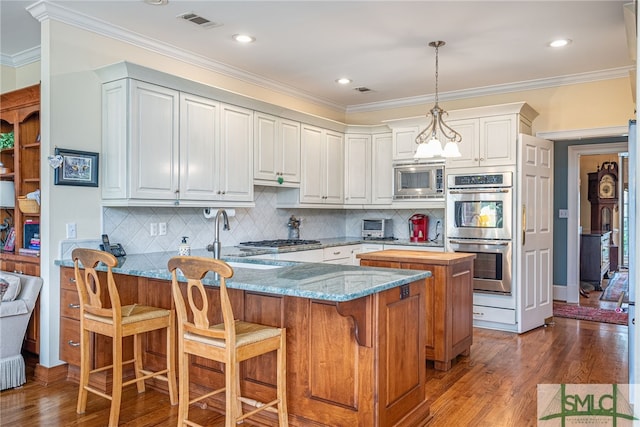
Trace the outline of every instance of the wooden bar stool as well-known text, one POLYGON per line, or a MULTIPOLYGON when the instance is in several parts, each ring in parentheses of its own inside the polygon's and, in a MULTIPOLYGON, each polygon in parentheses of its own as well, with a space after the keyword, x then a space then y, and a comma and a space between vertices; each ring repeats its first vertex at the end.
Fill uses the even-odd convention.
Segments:
POLYGON ((89 249, 78 248, 72 251, 72 258, 74 262, 76 283, 80 299, 81 360, 80 369, 80 384, 77 405, 77 413, 85 413, 88 391, 111 400, 109 423, 111 427, 118 425, 122 392, 124 386, 136 383, 139 393, 145 391, 144 381, 153 377, 167 381, 171 404, 175 405, 178 400, 175 373, 175 311, 171 310, 135 304, 125 306, 121 306, 118 290, 111 269, 118 264, 116 258, 110 253, 89 249), (166 328, 167 334, 167 368, 156 372, 144 369, 142 357, 142 333, 166 328), (113 344, 113 364, 91 370, 90 332, 111 337, 113 344), (111 395, 102 392, 89 385, 90 374, 112 368, 113 384, 111 395), (134 336, 134 359, 122 362, 123 337, 134 336), (123 364, 134 363, 135 379, 123 382, 123 364), (107 266, 107 285, 100 281, 96 268, 100 261, 107 266))
POLYGON ((288 426, 288 418, 286 402, 286 329, 234 320, 225 280, 233 275, 233 269, 223 261, 211 258, 184 256, 179 256, 169 259, 168 267, 172 274, 172 291, 176 306, 178 326, 179 372, 179 386, 180 394, 178 426, 199 426, 188 419, 189 405, 219 393, 226 392, 226 427, 231 427, 262 410, 277 412, 280 426, 288 426), (257 402, 253 399, 242 397, 240 387, 240 362, 272 351, 277 351, 277 360, 276 399, 267 403, 257 402), (225 386, 190 400, 189 395, 189 355, 195 355, 225 364, 225 386), (219 293, 222 324, 210 325, 208 315, 210 308, 209 300, 201 279, 210 271, 218 273, 220 281, 219 293), (178 268, 187 279, 186 292, 188 303, 187 307, 177 279, 178 268), (243 402, 257 408, 243 414, 242 406, 243 402))

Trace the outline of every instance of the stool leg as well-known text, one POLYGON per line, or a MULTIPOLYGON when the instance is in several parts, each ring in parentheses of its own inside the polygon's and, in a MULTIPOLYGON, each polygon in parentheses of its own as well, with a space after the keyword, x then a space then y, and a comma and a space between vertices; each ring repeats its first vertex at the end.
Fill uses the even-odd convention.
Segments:
POLYGON ((287 376, 286 373, 286 336, 284 330, 281 335, 281 340, 280 347, 277 351, 277 398, 279 399, 278 410, 279 427, 284 427, 288 426, 287 396, 286 387, 287 376))
POLYGON ((231 357, 231 360, 227 360, 225 367, 225 384, 226 402, 225 427, 232 427, 236 426, 238 402, 237 377, 238 375, 238 363, 235 362, 235 357, 231 357))
MULTIPOLYGON (((142 373, 143 367, 143 352, 142 348, 143 334, 134 334, 133 338, 134 340, 134 363, 135 376, 138 380, 145 375, 142 373)), ((146 391, 144 380, 140 380, 135 383, 139 394, 146 391)))
POLYGON ((168 382, 168 388, 171 406, 177 404, 178 400, 175 370, 176 369, 175 360, 176 356, 175 337, 175 313, 172 309, 170 316, 170 323, 167 329, 167 367, 168 371, 166 375, 168 382))
POLYGON ((83 329, 81 331, 80 344, 81 351, 80 374, 80 380, 77 405, 77 413, 80 414, 84 413, 86 409, 88 391, 84 388, 89 384, 89 375, 91 367, 90 362, 90 351, 89 347, 90 339, 90 331, 83 329))
POLYGON ((118 423, 121 403, 123 375, 122 370, 122 337, 120 333, 114 333, 113 340, 113 381, 111 405, 109 421, 109 427, 117 427, 118 423))
POLYGON ((184 423, 188 418, 188 414, 190 402, 189 389, 189 364, 190 360, 189 355, 183 351, 182 341, 179 342, 179 362, 178 360, 179 367, 179 397, 178 420, 177 426, 181 427, 185 425, 184 423))

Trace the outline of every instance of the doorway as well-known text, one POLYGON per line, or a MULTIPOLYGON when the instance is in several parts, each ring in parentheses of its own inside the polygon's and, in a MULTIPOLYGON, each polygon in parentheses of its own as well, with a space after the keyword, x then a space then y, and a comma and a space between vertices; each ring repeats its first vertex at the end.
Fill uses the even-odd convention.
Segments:
POLYGON ((569 212, 576 212, 575 216, 570 214, 567 220, 567 290, 566 301, 572 303, 580 303, 580 273, 579 269, 580 261, 580 216, 581 209, 580 186, 580 156, 626 153, 628 149, 628 142, 611 143, 578 145, 572 145, 568 147, 567 204, 569 212))

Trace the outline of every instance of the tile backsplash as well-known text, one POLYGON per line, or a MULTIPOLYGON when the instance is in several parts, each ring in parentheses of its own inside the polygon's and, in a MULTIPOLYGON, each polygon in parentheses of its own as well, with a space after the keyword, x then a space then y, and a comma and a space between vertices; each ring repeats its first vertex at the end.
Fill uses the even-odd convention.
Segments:
MULTIPOLYGON (((223 246, 234 246, 242 242, 269 239, 283 239, 288 237, 287 223, 290 216, 294 215, 301 220, 300 231, 300 239, 316 239, 352 236, 360 236, 361 220, 365 218, 392 218, 394 225, 394 236, 401 239, 407 239, 409 235, 407 220, 414 213, 419 212, 429 216, 429 238, 434 238, 436 234, 436 224, 439 220, 438 232, 442 240, 444 209, 393 210, 389 209, 371 210, 315 209, 281 209, 276 207, 277 187, 255 186, 255 208, 235 208, 235 216, 229 217, 230 230, 220 230, 220 239, 223 246)), ((121 243, 129 254, 177 250, 183 235, 187 237, 191 247, 195 249, 204 248, 214 240, 214 218, 206 219, 202 208, 145 207, 125 208, 108 207, 103 209, 103 226, 111 241, 121 243), (167 234, 160 236, 150 236, 150 223, 167 223, 167 234)))

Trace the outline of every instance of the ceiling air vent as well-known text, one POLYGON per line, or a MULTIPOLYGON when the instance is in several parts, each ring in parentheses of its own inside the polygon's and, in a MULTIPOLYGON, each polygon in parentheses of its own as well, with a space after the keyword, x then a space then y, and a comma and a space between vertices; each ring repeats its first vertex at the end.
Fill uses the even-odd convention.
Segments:
POLYGON ((209 28, 218 27, 222 25, 222 23, 217 23, 212 21, 197 14, 192 12, 188 12, 177 16, 177 18, 193 23, 203 28, 209 28))
POLYGON ((355 90, 362 93, 371 91, 372 90, 366 87, 357 87, 353 89, 355 90))

